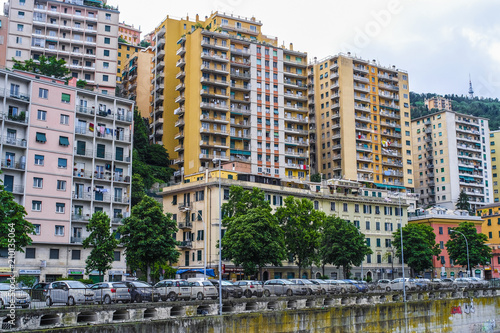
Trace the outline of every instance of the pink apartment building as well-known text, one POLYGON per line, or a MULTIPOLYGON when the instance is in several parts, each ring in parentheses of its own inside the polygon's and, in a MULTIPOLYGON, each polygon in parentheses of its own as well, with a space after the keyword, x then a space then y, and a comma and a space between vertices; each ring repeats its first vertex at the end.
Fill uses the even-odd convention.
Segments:
MULTIPOLYGON (((82 249, 81 243, 88 234, 85 227, 94 211, 104 211, 111 217, 111 230, 116 230, 123 218, 129 215, 132 165, 131 161, 134 102, 77 88, 73 79, 68 86, 62 81, 26 73, 0 70, 0 112, 1 138, 0 149, 2 178, 6 190, 11 191, 27 211, 27 219, 36 226, 36 233, 32 236, 33 244, 25 249, 25 253, 18 253, 16 259, 16 275, 34 275, 41 281, 51 281, 59 277, 89 277, 85 273, 85 260, 91 249, 82 249)), ((106 279, 120 280, 125 272, 126 265, 122 248, 115 250, 115 262, 106 279)), ((0 267, 7 265, 4 249, 0 249, 0 267)), ((97 279, 97 272, 91 272, 89 278, 97 279)))

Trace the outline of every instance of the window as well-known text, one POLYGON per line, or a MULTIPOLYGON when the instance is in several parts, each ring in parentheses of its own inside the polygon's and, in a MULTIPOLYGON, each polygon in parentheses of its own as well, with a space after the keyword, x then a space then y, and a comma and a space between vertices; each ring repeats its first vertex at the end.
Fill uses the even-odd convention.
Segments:
POLYGON ((40 88, 39 89, 39 98, 42 98, 47 99, 48 97, 48 89, 40 88))
POLYGON ((40 235, 41 231, 41 225, 39 224, 33 224, 34 228, 33 235, 40 235))
POLYGON ((104 40, 104 44, 110 44, 110 38, 109 37, 105 37, 104 40))
POLYGON ((439 234, 443 234, 443 227, 439 227, 439 234))
POLYGON ((61 102, 66 103, 68 103, 69 105, 71 96, 70 94, 62 93, 61 98, 61 102))
POLYGON ((72 258, 70 259, 75 260, 80 260, 81 256, 81 250, 77 250, 73 249, 72 252, 72 258))
POLYGON ((56 213, 64 213, 65 211, 65 203, 56 203, 56 213))
POLYGON ((42 110, 38 110, 37 113, 37 119, 39 120, 46 121, 47 112, 42 110))
POLYGON ((50 249, 49 259, 59 259, 59 249, 50 249))
POLYGON ((43 167, 44 163, 44 156, 42 155, 35 155, 35 165, 42 165, 43 167))
POLYGON ((16 43, 18 44, 22 44, 22 37, 16 37, 16 43))
POLYGON ((43 188, 43 178, 34 177, 33 180, 33 187, 36 188, 43 188))
POLYGON ((57 180, 57 190, 64 191, 66 190, 66 181, 62 180, 57 180))
POLYGON ((32 211, 41 211, 42 206, 42 202, 40 201, 33 200, 32 203, 32 211))
POLYGON ((36 141, 40 143, 45 143, 46 141, 46 137, 45 133, 37 132, 36 133, 36 141))
POLYGON ((21 51, 20 50, 16 50, 15 52, 15 56, 17 57, 21 57, 21 51))
POLYGON ((109 76, 107 75, 103 75, 103 80, 104 82, 108 82, 109 80, 109 76))
POLYGON ((108 69, 109 67, 109 62, 103 62, 103 68, 108 69))
POLYGON ((17 24, 17 31, 18 31, 22 32, 24 27, 24 25, 22 24, 17 24))
POLYGON ((67 125, 69 125, 69 116, 67 115, 61 114, 60 117, 60 124, 67 125))
POLYGON ((114 251, 114 261, 120 261, 121 259, 121 255, 120 251, 114 251))
POLYGON ((110 51, 108 50, 104 50, 104 56, 105 56, 109 57, 110 55, 110 51))
POLYGON ((110 13, 106 13, 105 15, 105 19, 107 20, 111 20, 111 14, 110 13))
POLYGON ((67 168, 67 159, 62 158, 58 158, 58 168, 67 168))
POLYGON ((348 204, 347 203, 343 203, 343 212, 348 212, 348 204))
POLYGON ((25 258, 28 259, 35 259, 36 255, 36 248, 26 248, 25 254, 25 258))
POLYGON ((59 139, 59 145, 64 146, 69 146, 69 141, 68 137, 62 136, 60 136, 59 139))
POLYGON ((105 32, 110 32, 111 30, 111 26, 107 25, 105 25, 105 32))

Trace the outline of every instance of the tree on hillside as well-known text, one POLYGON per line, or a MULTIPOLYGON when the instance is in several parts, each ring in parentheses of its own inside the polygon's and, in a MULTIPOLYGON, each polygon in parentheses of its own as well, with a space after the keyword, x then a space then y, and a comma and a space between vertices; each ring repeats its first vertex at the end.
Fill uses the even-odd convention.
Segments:
POLYGON ((57 78, 62 79, 66 79, 70 72, 70 70, 66 67, 66 63, 64 59, 58 59, 54 56, 48 57, 41 55, 36 61, 32 59, 25 60, 24 62, 19 61, 13 58, 12 60, 14 61, 13 69, 16 69, 34 73, 57 78))
POLYGON ((463 267, 467 267, 467 245, 468 243, 469 259, 471 267, 469 269, 477 265, 488 265, 491 261, 492 256, 491 253, 491 248, 485 244, 488 240, 487 236, 482 233, 478 233, 474 224, 470 222, 461 222, 458 227, 453 228, 456 232, 450 232, 450 240, 446 243, 446 247, 451 260, 454 260, 454 263, 463 267), (466 237, 467 241, 463 238, 466 237))
POLYGON ((176 221, 172 220, 171 214, 164 214, 161 204, 152 198, 145 195, 142 200, 132 208, 131 216, 124 219, 119 231, 122 236, 121 241, 125 248, 125 253, 127 257, 127 262, 133 270, 140 269, 146 272, 148 282, 151 281, 151 269, 153 265, 162 265, 167 262, 177 262, 178 258, 180 254, 176 247, 181 244, 172 237, 178 230, 176 221))
POLYGON ((342 266, 344 278, 347 279, 350 277, 350 271, 353 266, 360 266, 366 256, 373 253, 370 247, 366 245, 365 235, 359 232, 359 230, 355 225, 335 216, 327 216, 324 221, 323 228, 321 235, 320 249, 319 253, 323 264, 332 264, 338 268, 342 266))
POLYGON ((312 264, 319 262, 320 229, 325 216, 323 212, 315 210, 312 202, 306 198, 299 199, 289 196, 284 201, 284 206, 280 207, 276 210, 275 215, 283 229, 285 237, 285 243, 288 255, 294 259, 299 269, 299 277, 301 277, 301 272, 303 268, 312 266, 312 264))
POLYGON ((459 195, 459 197, 456 204, 456 209, 460 210, 464 210, 468 212, 469 212, 470 215, 475 215, 473 210, 471 208, 469 201, 469 196, 465 193, 463 189, 462 190, 459 195))
POLYGON ((92 248, 90 255, 86 258, 86 274, 87 274, 96 269, 99 273, 99 281, 104 281, 102 277, 106 271, 112 268, 112 263, 114 260, 114 251, 118 245, 118 241, 114 232, 111 232, 110 227, 111 226, 110 219, 106 213, 98 211, 92 215, 85 229, 91 234, 84 239, 82 244, 84 249, 88 248, 92 248))
POLYGON ((27 214, 23 206, 19 204, 15 201, 14 196, 10 191, 6 190, 0 179, 0 248, 8 248, 11 243, 10 239, 14 239, 14 251, 25 252, 22 248, 32 244, 32 238, 28 235, 34 234, 34 226, 24 218, 27 214), (14 237, 13 238, 8 235, 13 233, 14 237))
MULTIPOLYGON (((404 263, 412 270, 412 276, 425 270, 433 268, 433 256, 437 256, 442 252, 435 240, 436 235, 433 228, 427 225, 419 224, 408 224, 402 228, 403 234, 404 263)), ((396 255, 401 261, 401 240, 400 231, 399 229, 393 233, 394 240, 393 240, 392 244, 396 249, 396 255)))

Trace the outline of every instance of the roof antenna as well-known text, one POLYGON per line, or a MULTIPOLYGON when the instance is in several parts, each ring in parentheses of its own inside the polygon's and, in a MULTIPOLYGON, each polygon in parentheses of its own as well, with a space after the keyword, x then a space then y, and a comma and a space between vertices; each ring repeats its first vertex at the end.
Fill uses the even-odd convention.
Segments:
POLYGON ((469 92, 469 98, 472 99, 474 98, 474 93, 471 81, 471 77, 469 73, 469 89, 468 94, 469 92))

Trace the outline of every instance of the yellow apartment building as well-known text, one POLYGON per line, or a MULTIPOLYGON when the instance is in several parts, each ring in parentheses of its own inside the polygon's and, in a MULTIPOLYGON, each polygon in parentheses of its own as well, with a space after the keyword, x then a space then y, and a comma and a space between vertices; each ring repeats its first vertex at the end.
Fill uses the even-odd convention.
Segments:
POLYGON ((482 225, 482 233, 488 237, 487 245, 488 244, 492 250, 492 254, 491 265, 484 268, 486 278, 496 278, 500 277, 499 271, 500 269, 500 203, 495 203, 483 206, 477 211, 484 221, 482 225))
POLYGON ((490 131, 490 147, 492 172, 493 190, 493 198, 495 203, 500 201, 500 195, 499 191, 500 189, 499 180, 499 176, 498 176, 500 168, 500 147, 497 153, 496 150, 500 145, 500 131, 496 131, 490 131))
POLYGON ((134 53, 138 52, 143 48, 139 46, 135 46, 127 43, 118 42, 117 63, 117 83, 118 85, 122 84, 122 74, 126 65, 128 64, 134 53))
POLYGON ((122 76, 122 92, 124 96, 135 101, 135 103, 143 118, 148 118, 151 112, 151 97, 150 93, 152 88, 151 80, 152 82, 152 60, 153 54, 150 47, 138 50, 139 52, 134 53, 125 66, 122 76))
POLYGON ((191 175, 215 166, 214 159, 224 161, 245 161, 251 163, 251 172, 256 175, 269 176, 289 182, 303 182, 309 178, 309 123, 307 100, 307 53, 294 51, 292 44, 288 49, 277 46, 277 38, 267 38, 261 31, 262 23, 254 18, 245 18, 216 12, 203 20, 173 19, 168 17, 156 28, 154 37, 153 82, 152 142, 163 143, 178 169, 177 176, 191 175))
POLYGON ((308 92, 311 123, 311 164, 312 172, 321 173, 325 179, 340 178, 363 182, 370 186, 401 191, 414 189, 414 179, 412 167, 411 123, 409 100, 409 88, 408 73, 395 67, 384 67, 373 61, 360 59, 348 53, 328 57, 322 60, 315 59, 308 67, 309 88, 308 92))
POLYGON ((437 204, 448 209, 454 209, 460 193, 463 189, 469 197, 469 202, 474 210, 493 202, 493 188, 490 149, 488 119, 470 116, 450 111, 441 111, 433 114, 417 118, 412 121, 412 135, 415 182, 415 191, 420 194, 420 204, 425 207, 437 204))

